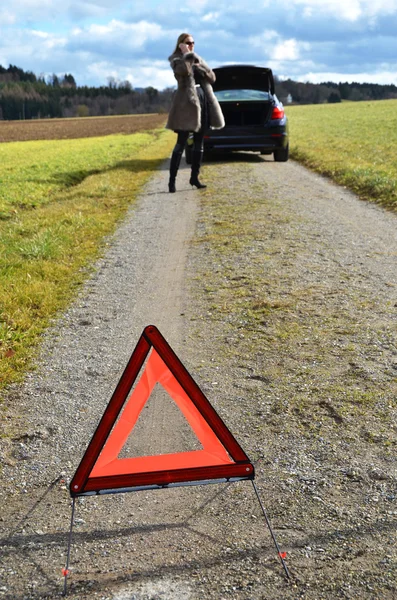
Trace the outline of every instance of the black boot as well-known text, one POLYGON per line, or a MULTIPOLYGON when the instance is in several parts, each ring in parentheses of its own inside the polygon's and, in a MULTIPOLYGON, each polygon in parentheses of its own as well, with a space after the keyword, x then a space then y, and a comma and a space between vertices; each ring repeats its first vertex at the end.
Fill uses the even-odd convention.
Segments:
POLYGON ((173 151, 170 164, 170 175, 168 187, 171 194, 176 192, 175 182, 177 174, 180 164, 181 160, 182 152, 173 151))
POLYGON ((192 164, 190 182, 189 180, 190 185, 195 186, 199 189, 206 188, 207 186, 201 183, 198 178, 199 173, 203 155, 203 151, 193 150, 192 155, 192 164))

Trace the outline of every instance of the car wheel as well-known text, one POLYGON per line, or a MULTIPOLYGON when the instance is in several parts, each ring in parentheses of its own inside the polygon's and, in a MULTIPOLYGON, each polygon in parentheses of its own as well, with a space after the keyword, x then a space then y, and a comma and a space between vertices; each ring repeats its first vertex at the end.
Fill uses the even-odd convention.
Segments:
POLYGON ((274 160, 277 162, 284 162, 288 161, 289 155, 289 145, 287 144, 288 145, 284 148, 280 148, 275 150, 274 153, 274 160))
POLYGON ((192 164, 192 148, 190 145, 186 145, 185 150, 185 159, 187 164, 190 165, 192 164))

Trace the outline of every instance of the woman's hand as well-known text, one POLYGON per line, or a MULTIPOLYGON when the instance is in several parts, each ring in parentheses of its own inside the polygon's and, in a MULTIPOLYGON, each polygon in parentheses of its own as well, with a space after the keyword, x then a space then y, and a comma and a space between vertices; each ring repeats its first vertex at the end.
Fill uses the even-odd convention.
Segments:
POLYGON ((180 43, 179 45, 180 51, 181 49, 182 54, 187 54, 185 53, 189 52, 189 47, 184 43, 180 43))

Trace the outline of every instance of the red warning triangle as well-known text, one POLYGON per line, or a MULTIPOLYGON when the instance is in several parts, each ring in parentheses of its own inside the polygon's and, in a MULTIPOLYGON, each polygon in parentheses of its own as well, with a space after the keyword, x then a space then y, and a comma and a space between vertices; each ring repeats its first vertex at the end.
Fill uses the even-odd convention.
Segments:
POLYGON ((151 487, 174 485, 217 480, 254 479, 254 468, 247 456, 161 334, 154 326, 147 326, 143 332, 70 485, 70 494, 74 496, 151 487), (162 386, 179 408, 200 442, 202 450, 126 458, 119 458, 120 453, 136 423, 141 412, 157 383, 162 386), (145 367, 133 391, 131 390, 146 359, 145 367))

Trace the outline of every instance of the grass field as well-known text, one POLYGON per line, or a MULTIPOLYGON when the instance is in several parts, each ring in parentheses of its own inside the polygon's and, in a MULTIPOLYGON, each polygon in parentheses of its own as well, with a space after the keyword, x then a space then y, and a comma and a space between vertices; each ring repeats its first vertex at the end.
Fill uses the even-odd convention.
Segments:
POLYGON ((337 182, 347 187, 364 199, 378 203, 392 210, 397 211, 397 162, 396 158, 397 138, 397 100, 298 106, 291 106, 287 108, 290 125, 291 157, 322 174, 329 176, 337 182))
MULTIPOLYGON (((76 292, 76 287, 87 275, 87 268, 98 255, 104 246, 105 240, 135 200, 140 190, 152 173, 170 153, 174 137, 171 132, 156 128, 131 135, 113 135, 51 141, 31 141, 0 144, 0 322, 0 388, 20 378, 29 367, 41 334, 58 311, 66 306, 76 292)), ((150 124, 150 120, 145 121, 146 129, 150 124)))
MULTIPOLYGON (((0 389, 21 377, 30 366, 40 335, 57 312, 66 306, 75 293, 76 287, 86 276, 87 267, 100 252, 107 235, 111 233, 155 168, 169 155, 175 138, 172 133, 163 129, 165 115, 132 115, 119 117, 11 122, 0 122, 0 142, 0 155, 0 389)), ((292 157, 358 193, 361 197, 378 203, 392 210, 397 210, 397 162, 394 155, 397 142, 397 101, 386 101, 288 107, 292 157)))

